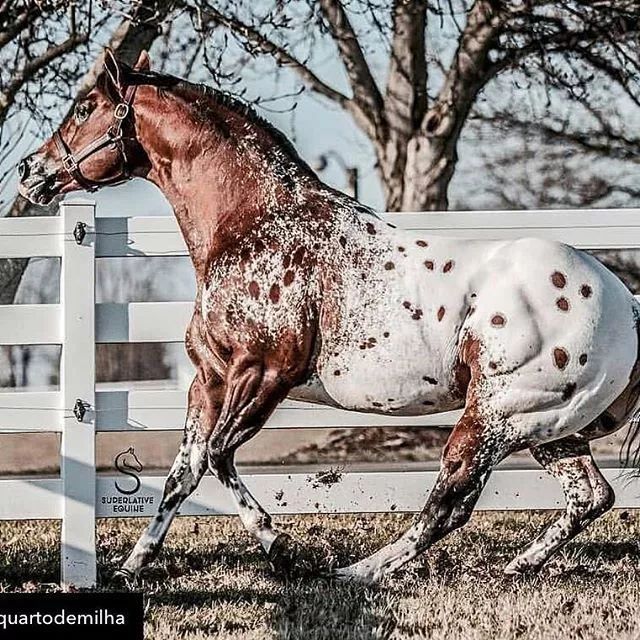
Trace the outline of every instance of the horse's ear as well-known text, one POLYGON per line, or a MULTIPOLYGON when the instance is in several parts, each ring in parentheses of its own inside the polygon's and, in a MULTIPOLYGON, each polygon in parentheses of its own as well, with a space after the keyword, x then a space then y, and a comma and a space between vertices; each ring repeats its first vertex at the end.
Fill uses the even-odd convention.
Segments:
POLYGON ((101 79, 102 88, 112 101, 116 103, 121 102, 124 94, 123 73, 121 66, 111 49, 107 47, 104 53, 104 60, 103 64, 104 72, 101 79))
POLYGON ((148 53, 146 50, 142 50, 140 53, 138 58, 134 66, 134 71, 150 71, 151 66, 150 63, 150 58, 148 53))

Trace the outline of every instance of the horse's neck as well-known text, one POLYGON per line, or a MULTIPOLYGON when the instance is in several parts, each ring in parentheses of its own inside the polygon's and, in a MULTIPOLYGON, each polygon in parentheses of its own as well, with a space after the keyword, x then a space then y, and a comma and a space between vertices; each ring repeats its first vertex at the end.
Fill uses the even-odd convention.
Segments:
MULTIPOLYGON (((291 206, 296 197, 289 185, 285 186, 281 173, 273 165, 273 152, 256 146, 226 143, 223 135, 212 126, 210 132, 199 128, 195 132, 191 117, 185 117, 184 107, 176 103, 159 117, 157 104, 148 97, 142 104, 138 137, 149 158, 151 169, 146 177, 158 186, 173 208, 193 262, 198 280, 202 282, 209 259, 217 251, 223 249, 228 242, 241 236, 263 216, 291 206)), ((249 127, 236 135, 255 139, 249 127)), ((302 190, 307 181, 301 176, 299 182, 302 190)))

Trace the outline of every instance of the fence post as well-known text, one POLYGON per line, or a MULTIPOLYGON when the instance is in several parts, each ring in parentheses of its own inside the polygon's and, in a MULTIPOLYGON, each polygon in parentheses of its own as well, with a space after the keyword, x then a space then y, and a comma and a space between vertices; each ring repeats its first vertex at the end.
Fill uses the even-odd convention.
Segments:
POLYGON ((61 475, 63 491, 63 507, 61 549, 61 579, 63 584, 79 587, 90 587, 96 584, 95 509, 96 475, 95 470, 95 217, 95 203, 69 202, 61 204, 64 234, 61 277, 61 301, 64 331, 60 370, 60 381, 63 403, 63 426, 61 452, 61 475))

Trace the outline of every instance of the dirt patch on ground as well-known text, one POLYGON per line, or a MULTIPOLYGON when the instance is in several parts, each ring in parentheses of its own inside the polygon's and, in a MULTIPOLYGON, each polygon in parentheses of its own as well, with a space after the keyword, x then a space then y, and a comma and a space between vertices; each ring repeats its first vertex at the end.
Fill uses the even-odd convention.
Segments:
POLYGON ((300 447, 284 457, 284 463, 291 464, 347 462, 421 461, 437 460, 450 431, 446 429, 439 429, 416 427, 394 428, 373 428, 344 429, 331 431, 324 442, 314 442, 300 447))

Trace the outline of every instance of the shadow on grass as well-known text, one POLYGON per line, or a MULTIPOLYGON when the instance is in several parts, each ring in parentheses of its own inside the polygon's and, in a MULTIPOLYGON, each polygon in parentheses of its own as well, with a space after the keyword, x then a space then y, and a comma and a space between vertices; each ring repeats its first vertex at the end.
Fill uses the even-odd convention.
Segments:
POLYGON ((638 559, 640 552, 640 544, 636 541, 631 540, 627 541, 588 541, 582 542, 578 541, 572 544, 572 548, 580 553, 580 556, 586 559, 604 562, 617 562, 629 558, 638 559))
MULTIPOLYGON (((242 632, 262 633, 269 629, 268 636, 289 640, 357 640, 387 637, 379 631, 384 624, 377 612, 377 589, 337 582, 326 577, 331 567, 348 563, 363 553, 362 545, 338 531, 322 531, 311 529, 304 532, 310 537, 292 545, 296 560, 288 575, 274 573, 261 549, 243 534, 223 542, 193 546, 189 548, 168 546, 163 549, 157 561, 143 572, 143 584, 136 587, 147 594, 153 626, 169 621, 177 638, 187 634, 242 632), (247 609, 261 613, 246 614, 247 609)), ((118 539, 101 558, 99 575, 102 590, 122 590, 125 585, 111 578, 128 550, 128 543, 118 539)))
POLYGON ((40 590, 42 585, 50 586, 58 583, 60 579, 60 545, 56 542, 44 545, 40 544, 34 545, 30 536, 24 536, 14 542, 0 545, 0 585, 9 591, 40 590))
POLYGON ((378 588, 353 584, 345 584, 330 580, 317 580, 298 581, 287 585, 271 618, 271 627, 278 639, 285 640, 332 640, 336 638, 343 640, 373 640, 387 637, 391 629, 384 630, 389 625, 394 626, 393 619, 381 614, 381 608, 378 603, 378 588))

